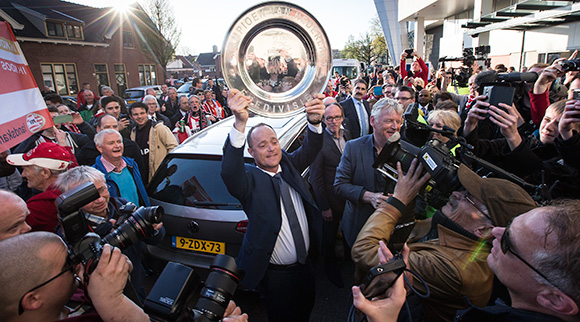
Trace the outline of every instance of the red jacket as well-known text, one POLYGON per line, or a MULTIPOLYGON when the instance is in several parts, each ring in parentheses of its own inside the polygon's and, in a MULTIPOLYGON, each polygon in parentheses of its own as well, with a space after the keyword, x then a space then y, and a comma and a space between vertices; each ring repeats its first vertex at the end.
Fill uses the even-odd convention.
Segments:
POLYGON ((546 111, 550 104, 549 97, 549 90, 542 94, 533 94, 533 90, 530 90, 529 93, 531 105, 531 114, 532 120, 535 125, 539 125, 541 122, 546 111))
POLYGON ((25 221, 31 226, 32 231, 47 231, 56 233, 56 228, 58 224, 58 213, 55 204, 55 200, 61 193, 59 189, 58 190, 53 183, 47 190, 32 197, 27 202, 27 206, 30 212, 25 221))
MULTIPOLYGON (((417 61, 420 65, 421 71, 414 75, 414 77, 418 77, 422 78, 426 85, 428 83, 429 71, 428 67, 422 59, 423 58, 418 58, 417 61)), ((406 60, 402 59, 400 63, 400 65, 399 69, 401 74, 401 78, 403 79, 407 77, 406 64, 406 60)))

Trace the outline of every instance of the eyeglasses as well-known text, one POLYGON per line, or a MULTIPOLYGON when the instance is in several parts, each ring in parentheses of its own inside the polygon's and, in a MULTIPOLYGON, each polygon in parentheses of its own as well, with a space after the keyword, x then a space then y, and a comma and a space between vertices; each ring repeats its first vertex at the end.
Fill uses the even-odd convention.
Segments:
POLYGON ((412 99, 409 97, 395 97, 396 100, 400 100, 405 101, 412 99))
POLYGON ((510 231, 511 221, 506 227, 503 234, 501 238, 501 242, 500 244, 502 253, 505 254, 508 252, 512 253, 513 255, 521 261, 527 266, 553 286, 556 287, 555 284, 550 281, 547 277, 525 260, 519 255, 514 251, 514 247, 510 237, 510 231))
POLYGON ((488 213, 488 211, 476 205, 474 201, 471 198, 471 196, 467 190, 465 190, 464 194, 464 198, 476 209, 493 223, 493 221, 491 217, 488 213))
POLYGON ((341 120, 344 117, 342 116, 337 116, 333 117, 328 117, 324 118, 329 122, 332 122, 341 120))
POLYGON ((36 290, 46 285, 55 280, 69 271, 74 274, 75 268, 68 255, 66 261, 66 267, 65 269, 55 276, 35 287, 24 293, 24 295, 20 298, 18 311, 18 315, 22 315, 24 311, 24 309, 22 305, 23 300, 26 295, 27 294, 36 290))

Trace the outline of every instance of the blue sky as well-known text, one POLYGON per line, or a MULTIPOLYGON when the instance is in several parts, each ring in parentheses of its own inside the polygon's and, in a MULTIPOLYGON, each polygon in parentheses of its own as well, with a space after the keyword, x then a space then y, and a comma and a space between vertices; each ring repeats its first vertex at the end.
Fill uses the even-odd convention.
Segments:
MULTIPOLYGON (((177 52, 181 54, 186 47, 191 54, 198 54, 202 52, 210 52, 213 45, 217 45, 220 51, 226 33, 233 22, 242 12, 251 7, 265 1, 255 0, 216 0, 212 1, 186 0, 166 0, 173 5, 176 20, 182 31, 181 42, 177 52)), ((376 9, 373 0, 292 0, 288 1, 302 7, 316 17, 326 32, 333 49, 343 49, 349 35, 358 36, 370 30, 370 20, 376 16, 376 9)), ((133 4, 136 0, 68 0, 68 1, 96 7, 110 7, 120 4, 133 4)), ((138 0, 143 5, 147 0, 138 0)))

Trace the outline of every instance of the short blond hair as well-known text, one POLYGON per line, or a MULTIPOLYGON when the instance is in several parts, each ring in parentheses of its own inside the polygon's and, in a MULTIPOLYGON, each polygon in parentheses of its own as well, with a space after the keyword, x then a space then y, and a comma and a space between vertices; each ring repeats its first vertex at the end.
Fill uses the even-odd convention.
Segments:
POLYGON ((454 130, 454 136, 458 135, 457 134, 457 130, 461 127, 461 119, 457 113, 449 110, 432 110, 428 115, 427 122, 432 121, 440 121, 444 125, 454 130))

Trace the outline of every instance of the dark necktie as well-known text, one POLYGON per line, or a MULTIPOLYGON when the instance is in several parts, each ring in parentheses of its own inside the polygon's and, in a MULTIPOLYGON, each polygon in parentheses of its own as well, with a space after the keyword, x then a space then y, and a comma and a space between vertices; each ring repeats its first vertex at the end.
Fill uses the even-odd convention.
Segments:
POLYGON ((277 182, 279 182, 282 200, 286 214, 295 244, 297 254, 297 258, 299 263, 304 264, 306 260, 307 254, 304 238, 302 232, 293 203, 291 198, 290 191, 290 187, 286 181, 281 178, 281 174, 277 173, 273 178, 277 182))

